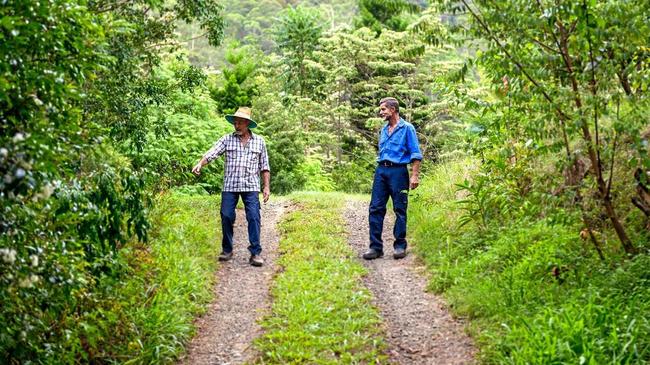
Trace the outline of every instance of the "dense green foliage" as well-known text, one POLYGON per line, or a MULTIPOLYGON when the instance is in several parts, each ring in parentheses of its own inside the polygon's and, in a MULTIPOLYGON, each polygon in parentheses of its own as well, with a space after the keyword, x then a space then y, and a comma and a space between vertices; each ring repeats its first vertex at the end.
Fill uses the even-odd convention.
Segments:
MULTIPOLYGON (((644 50, 649 39, 645 31, 650 25, 647 20, 648 4, 633 2, 622 4, 616 1, 598 3, 586 2, 563 5, 542 2, 510 1, 508 10, 517 15, 515 23, 503 16, 503 8, 492 3, 477 2, 470 7, 464 2, 473 34, 486 38, 490 47, 477 58, 492 81, 501 87, 502 98, 491 103, 490 109, 472 121, 485 143, 473 146, 475 150, 500 153, 489 157, 485 167, 486 172, 510 174, 509 179, 520 179, 516 172, 530 168, 541 159, 556 161, 555 171, 548 173, 531 173, 529 183, 518 192, 518 202, 529 201, 528 193, 550 192, 546 187, 553 185, 558 196, 575 205, 586 229, 590 232, 609 224, 626 253, 633 254, 637 252, 632 240, 636 238, 627 231, 624 212, 629 210, 630 189, 634 181, 634 169, 640 169, 645 172, 650 164, 647 149, 641 135, 648 124, 648 101, 647 94, 650 56, 644 50), (596 218, 601 212, 607 217, 608 222, 596 218)), ((598 251, 601 244, 590 233, 591 240, 598 251)))
POLYGON ((157 176, 139 162, 150 133, 163 129, 159 118, 152 118, 151 108, 161 108, 176 89, 189 90, 200 81, 202 72, 188 65, 170 81, 159 78, 156 72, 161 44, 172 37, 176 20, 196 20, 209 32, 213 45, 219 42, 222 30, 219 5, 212 1, 186 1, 173 5, 144 1, 128 2, 91 2, 70 0, 57 2, 11 1, 1 8, 0 108, 2 124, 0 128, 0 168, 3 178, 0 184, 0 247, 2 258, 0 265, 0 319, 5 324, 0 331, 0 356, 8 361, 40 360, 90 357, 88 338, 76 321, 109 289, 100 285, 102 278, 123 275, 125 268, 118 258, 120 250, 133 236, 144 242, 147 238, 148 185, 157 183, 157 176))
MULTIPOLYGON (((356 1, 350 0, 327 0, 323 1, 309 0, 224 0, 224 37, 227 42, 236 41, 244 45, 250 45, 267 54, 278 51, 275 35, 277 31, 276 25, 281 15, 287 8, 299 6, 317 10, 325 28, 332 30, 351 24, 356 12, 357 6, 356 1)), ((225 56, 227 52, 224 48, 210 47, 208 37, 194 24, 179 24, 180 39, 189 49, 191 64, 213 68, 222 68, 226 62, 225 56)))
POLYGON ((487 226, 480 220, 473 220, 464 225, 459 224, 468 212, 465 204, 459 204, 467 199, 467 194, 454 186, 474 174, 478 168, 476 160, 466 159, 441 165, 431 170, 425 183, 413 198, 411 208, 411 225, 417 253, 422 256, 432 272, 431 288, 437 292, 443 292, 454 312, 474 320, 473 330, 483 350, 482 359, 487 363, 523 364, 528 363, 577 363, 596 364, 615 363, 644 364, 650 357, 650 289, 647 271, 648 255, 641 255, 630 261, 603 263, 589 244, 580 238, 580 220, 569 220, 561 211, 536 220, 524 209, 522 218, 495 225, 489 215, 487 226))
POLYGON ((345 239, 344 224, 341 217, 342 195, 301 194, 294 197, 302 204, 300 209, 288 214, 280 225, 281 235, 280 248, 284 253, 278 263, 284 268, 275 281, 272 293, 274 301, 271 313, 263 323, 266 332, 256 343, 263 355, 262 361, 266 363, 313 363, 326 364, 375 362, 382 359, 383 342, 378 336, 380 330, 378 313, 371 304, 369 292, 361 288, 361 278, 365 269, 357 262, 350 258, 353 254, 345 239))
POLYGON ((222 71, 221 79, 215 87, 211 91, 211 96, 218 105, 218 111, 224 114, 232 114, 241 106, 251 106, 253 97, 257 95, 258 91, 253 78, 258 66, 255 53, 250 47, 241 47, 236 41, 230 45, 226 58, 228 65, 222 71))
POLYGON ((309 70, 306 65, 307 60, 311 57, 318 44, 322 31, 322 27, 318 12, 314 10, 302 7, 288 8, 280 18, 280 22, 277 26, 276 41, 281 52, 284 65, 286 69, 283 73, 287 84, 285 89, 290 93, 302 97, 315 86, 314 80, 314 76, 309 74, 309 70))
POLYGON ((404 13, 414 13, 421 10, 420 5, 415 2, 403 0, 359 0, 359 15, 355 22, 358 28, 365 27, 374 30, 378 35, 382 30, 387 28, 396 31, 405 31, 409 23, 408 17, 404 16, 404 13))
MULTIPOLYGON (((206 195, 221 192, 223 160, 216 160, 197 178, 189 170, 219 137, 233 130, 222 116, 249 105, 268 146, 274 195, 300 190, 369 192, 382 122, 377 116, 378 100, 389 95, 401 101, 401 116, 415 125, 425 159, 421 188, 411 193, 410 228, 418 251, 433 273, 431 288, 445 295, 456 313, 470 317, 486 363, 644 363, 650 360, 650 297, 647 271, 650 221, 649 88, 650 76, 650 4, 646 1, 404 1, 400 0, 256 1, 185 0, 176 2, 63 0, 53 2, 13 1, 0 7, 0 269, 0 358, 9 362, 161 362, 173 361, 191 332, 190 321, 206 299, 215 248, 211 229, 189 230, 189 224, 205 218, 218 202, 206 195), (170 190, 202 197, 150 198, 170 190), (230 46, 217 47, 224 37, 230 46)), ((338 239, 335 199, 298 195, 309 203, 283 223, 287 253, 275 291, 277 316, 265 322, 270 334, 258 343, 268 361, 309 361, 328 352, 340 318, 310 316, 332 324, 321 333, 303 333, 305 316, 289 322, 299 302, 309 299, 312 311, 322 299, 341 310, 363 271, 348 261, 332 262, 318 251, 327 248, 347 257, 338 239), (326 339, 312 348, 281 334, 291 323, 290 334, 326 339), (305 290, 292 291, 309 276, 318 299, 305 290), (318 256, 323 270, 314 273, 304 255, 318 256), (334 289, 325 278, 345 276, 334 289)), ((345 336, 359 353, 349 353, 351 361, 371 361, 380 347, 375 336, 376 313, 366 311, 367 295, 363 293, 349 310, 372 332, 370 337, 345 336)))

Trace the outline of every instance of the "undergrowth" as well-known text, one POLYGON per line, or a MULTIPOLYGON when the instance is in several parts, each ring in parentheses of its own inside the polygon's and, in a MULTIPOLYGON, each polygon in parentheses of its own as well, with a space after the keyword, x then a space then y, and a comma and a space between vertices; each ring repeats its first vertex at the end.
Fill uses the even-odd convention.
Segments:
POLYGON ((219 251, 216 213, 219 205, 217 198, 205 196, 187 196, 171 194, 159 199, 152 215, 151 241, 147 245, 135 244, 124 248, 120 252, 123 269, 119 275, 103 277, 98 283, 98 291, 103 292, 101 299, 86 305, 87 310, 75 319, 79 324, 77 336, 79 343, 73 344, 71 357, 84 362, 133 364, 156 363, 172 363, 184 350, 184 346, 194 333, 193 319, 204 310, 212 295, 211 289, 214 282, 214 273, 217 267, 216 255, 219 251))
POLYGON ((646 364, 650 358, 650 287, 649 256, 643 252, 633 259, 625 259, 609 251, 606 261, 601 261, 590 244, 580 239, 580 225, 552 217, 533 219, 524 214, 507 224, 462 223, 465 211, 461 202, 467 197, 453 184, 462 184, 474 163, 470 159, 440 165, 430 171, 422 186, 412 194, 409 219, 409 227, 417 254, 423 258, 431 274, 430 288, 437 293, 443 293, 454 313, 471 319, 470 330, 477 340, 481 350, 481 361, 485 363, 518 364, 646 364))

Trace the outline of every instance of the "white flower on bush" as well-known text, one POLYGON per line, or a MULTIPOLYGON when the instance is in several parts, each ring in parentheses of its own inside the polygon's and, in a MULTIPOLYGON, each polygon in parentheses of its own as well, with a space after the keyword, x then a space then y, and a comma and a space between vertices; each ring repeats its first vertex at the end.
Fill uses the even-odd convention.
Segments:
POLYGON ((36 255, 30 255, 31 265, 33 267, 37 267, 39 263, 39 257, 36 255))
POLYGON ((8 248, 0 248, 0 255, 5 263, 12 264, 15 262, 17 253, 16 250, 8 248))
POLYGON ((32 201, 36 202, 40 199, 47 199, 54 193, 55 189, 54 185, 49 182, 43 186, 42 190, 38 193, 34 194, 32 201))
POLYGON ((20 279, 18 285, 22 288, 31 288, 36 283, 40 280, 40 276, 33 274, 30 275, 30 276, 20 279))
POLYGON ((21 278, 18 283, 19 287, 24 288, 28 288, 32 286, 32 284, 29 277, 24 277, 26 278, 21 278))

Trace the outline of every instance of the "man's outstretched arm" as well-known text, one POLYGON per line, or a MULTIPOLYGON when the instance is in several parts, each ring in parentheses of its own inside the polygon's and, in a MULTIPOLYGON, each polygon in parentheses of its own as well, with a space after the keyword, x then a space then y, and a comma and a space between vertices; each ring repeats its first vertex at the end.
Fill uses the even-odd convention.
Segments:
POLYGON ((207 164, 208 162, 206 158, 204 157, 202 157, 200 161, 193 167, 192 172, 193 173, 198 176, 200 173, 201 168, 207 164))
POLYGON ((198 163, 192 168, 192 172, 197 176, 200 175, 201 168, 215 159, 225 152, 225 137, 221 137, 215 144, 211 149, 207 151, 198 163))

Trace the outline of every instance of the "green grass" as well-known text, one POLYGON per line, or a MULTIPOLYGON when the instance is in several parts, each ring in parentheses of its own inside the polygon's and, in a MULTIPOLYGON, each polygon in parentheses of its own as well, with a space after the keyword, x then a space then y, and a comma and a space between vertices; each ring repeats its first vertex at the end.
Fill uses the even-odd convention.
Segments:
POLYGON ((469 159, 440 165, 430 172, 411 199, 409 210, 409 228, 416 253, 424 259, 431 274, 431 289, 445 296, 454 313, 471 319, 470 329, 481 349, 480 360, 485 363, 506 364, 646 364, 650 359, 650 272, 650 258, 643 253, 633 260, 620 260, 612 255, 606 263, 600 262, 591 247, 578 238, 580 227, 547 219, 531 220, 514 220, 503 226, 490 225, 486 228, 472 223, 460 227, 461 206, 455 202, 461 198, 453 185, 466 179, 465 169, 476 164, 469 159))
POLYGON ((99 283, 107 293, 94 311, 85 314, 81 319, 84 330, 82 344, 85 351, 90 353, 95 363, 114 362, 123 364, 172 363, 184 350, 185 345, 194 333, 193 319, 205 310, 207 304, 212 298, 212 288, 217 267, 216 255, 219 251, 217 234, 219 199, 209 196, 185 196, 172 194, 159 199, 152 215, 152 230, 151 241, 145 245, 136 244, 124 248, 120 253, 126 262, 126 274, 116 280, 104 280, 99 283))
POLYGON ((348 245, 341 213, 342 204, 345 197, 339 194, 304 193, 291 196, 298 206, 297 210, 288 214, 280 225, 281 237, 280 248, 282 255, 279 261, 283 271, 277 276, 272 289, 273 299, 272 313, 262 322, 266 333, 254 343, 262 354, 261 363, 307 363, 311 364, 372 363, 384 361, 385 357, 382 353, 385 347, 380 331, 380 318, 377 311, 370 302, 370 293, 362 286, 361 279, 366 270, 354 259, 354 253, 348 245))

